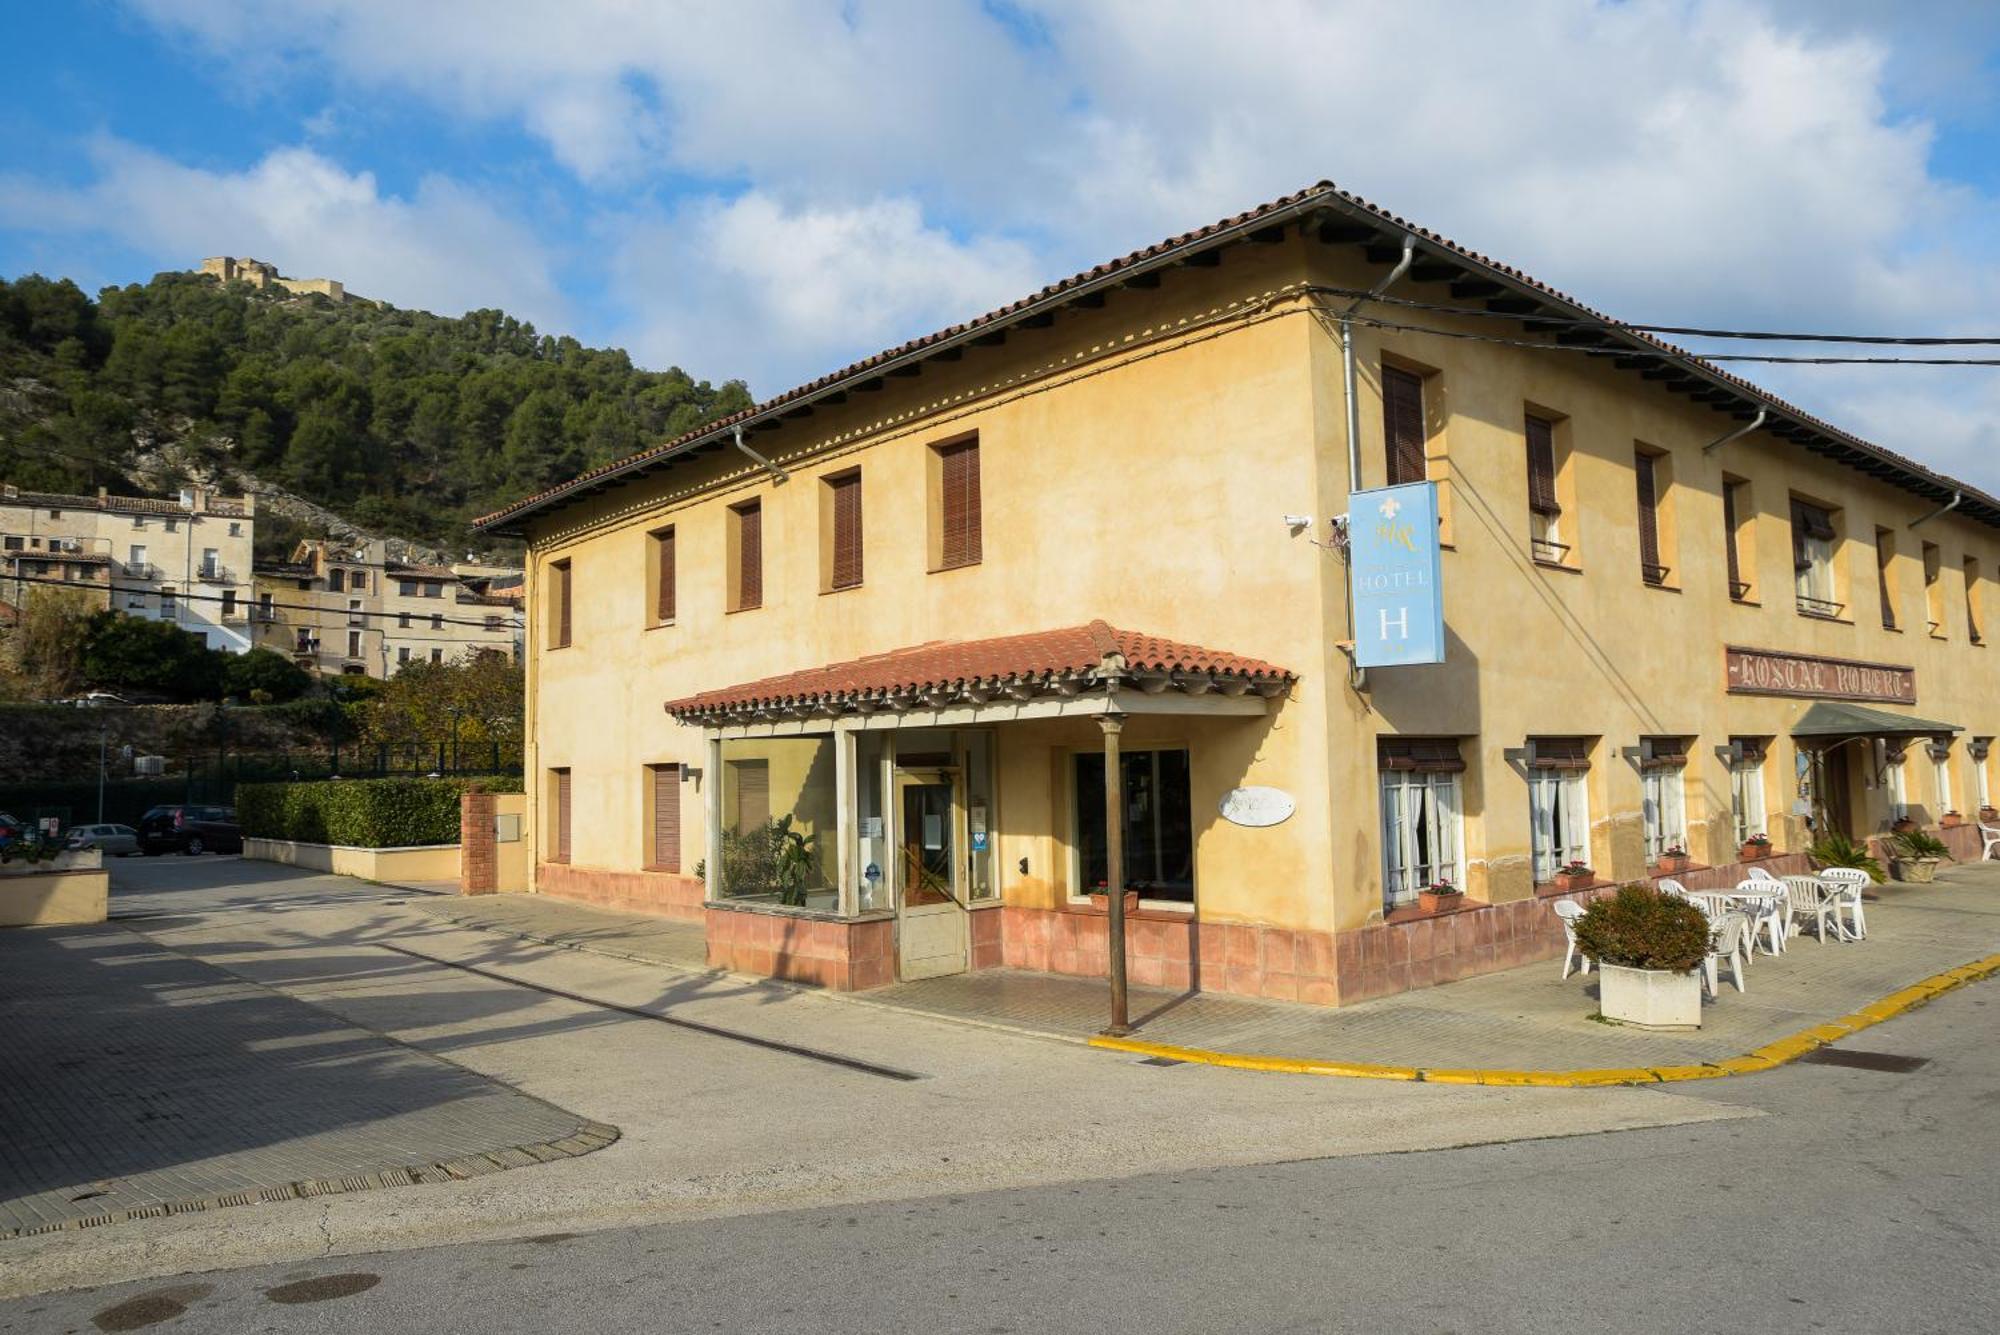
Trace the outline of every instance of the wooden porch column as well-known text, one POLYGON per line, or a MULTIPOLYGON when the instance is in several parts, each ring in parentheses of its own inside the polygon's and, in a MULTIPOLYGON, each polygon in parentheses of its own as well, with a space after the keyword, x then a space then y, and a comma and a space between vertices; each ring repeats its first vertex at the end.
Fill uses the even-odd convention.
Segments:
POLYGON ((1097 718, 1104 734, 1107 925, 1111 1015, 1104 1033, 1112 1037, 1129 1034, 1125 932, 1123 841, 1123 794, 1120 740, 1124 719, 1120 714, 1104 714, 1097 718))

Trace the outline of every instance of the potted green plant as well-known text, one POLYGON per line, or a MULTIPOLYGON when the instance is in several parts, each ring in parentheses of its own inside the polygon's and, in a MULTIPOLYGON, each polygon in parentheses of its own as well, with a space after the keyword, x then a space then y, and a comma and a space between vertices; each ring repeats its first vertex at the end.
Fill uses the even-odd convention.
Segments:
POLYGON ((1896 880, 1924 885, 1933 882, 1940 861, 1950 856, 1947 845, 1935 836, 1920 830, 1912 830, 1894 835, 1891 840, 1891 871, 1896 880))
POLYGON ((1838 831, 1830 831, 1813 844, 1807 851, 1814 866, 1819 869, 1838 868, 1851 868, 1865 871, 1873 881, 1880 884, 1885 878, 1884 869, 1865 843, 1858 842, 1838 831))
POLYGON ((1747 862, 1759 860, 1770 857, 1772 842, 1767 834, 1759 832, 1752 834, 1744 840, 1739 849, 1739 860, 1747 862))
POLYGON ((1594 872, 1589 865, 1579 860, 1571 860, 1558 867, 1553 878, 1557 891, 1566 892, 1587 887, 1595 883, 1594 872))
POLYGON ((1463 892, 1447 880, 1438 880, 1419 891, 1419 906, 1423 912, 1431 914, 1452 910, 1460 906, 1464 900, 1463 892))
MULTIPOLYGON (((1109 896, 1106 887, 1101 884, 1089 892, 1089 898, 1093 907, 1098 910, 1109 913, 1109 896)), ((1128 915, 1137 912, 1139 907, 1140 891, 1128 888, 1124 893, 1124 909, 1128 915)))
POLYGON ((1642 884, 1629 884, 1591 904, 1575 927, 1578 947, 1600 966, 1599 1001, 1602 1019, 1653 1029, 1699 1028, 1701 1020, 1700 969, 1709 951, 1711 931, 1707 917, 1693 903, 1642 884))
POLYGON ((1658 874, 1671 876, 1684 872, 1692 865, 1692 859, 1685 847, 1679 844, 1674 844, 1661 850, 1655 865, 1658 874))

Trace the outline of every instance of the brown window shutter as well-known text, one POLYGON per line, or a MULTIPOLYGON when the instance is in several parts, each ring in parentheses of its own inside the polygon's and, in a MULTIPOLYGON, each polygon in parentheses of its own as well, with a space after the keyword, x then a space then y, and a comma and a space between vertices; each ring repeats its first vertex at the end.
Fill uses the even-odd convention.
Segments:
POLYGON ((1544 769, 1581 771, 1589 768, 1588 741, 1583 738, 1532 738, 1533 768, 1544 769))
POLYGON ((1740 597, 1743 584, 1740 574, 1740 561, 1738 543, 1738 520, 1736 502, 1737 484, 1725 482, 1722 489, 1727 577, 1732 597, 1740 597))
POLYGON ((1651 455, 1637 454, 1635 460, 1638 522, 1643 576, 1648 583, 1662 583, 1666 573, 1661 564, 1658 530, 1656 476, 1655 461, 1651 455))
POLYGON ((1392 486, 1423 481, 1426 477, 1424 410, 1422 380, 1417 375, 1386 365, 1381 370, 1383 402, 1387 484, 1392 486))
POLYGON ((555 860, 566 863, 570 861, 571 855, 572 810, 571 797, 571 770, 564 768, 555 771, 555 817, 556 821, 555 838, 555 860))
POLYGON ((840 589, 856 587, 863 582, 861 474, 857 471, 830 480, 829 485, 832 489, 833 549, 831 588, 840 589))
POLYGON ((738 584, 736 605, 738 610, 759 607, 762 601, 762 573, 761 502, 750 502, 738 508, 738 584))
POLYGON ((675 529, 670 527, 657 534, 658 552, 658 578, 657 619, 662 622, 672 622, 676 616, 676 554, 675 529))
POLYGON ((1530 510, 1534 513, 1554 517, 1562 514, 1556 493, 1556 475, 1553 440, 1553 425, 1545 419, 1529 415, 1526 419, 1527 461, 1530 510))
POLYGON ((552 565, 553 586, 551 594, 556 604, 556 627, 553 647, 566 647, 571 643, 572 631, 572 569, 570 561, 563 561, 552 565))
POLYGON ((1645 739, 1646 758, 1641 762, 1642 768, 1657 770, 1677 770, 1685 768, 1687 761, 1687 739, 1679 737, 1654 737, 1645 739))
POLYGON ((680 791, 681 771, 678 763, 652 767, 653 790, 652 794, 654 834, 652 865, 663 870, 678 872, 681 866, 680 837, 681 833, 680 791))
POLYGON ((1378 741, 1378 765, 1380 769, 1422 772, 1463 772, 1466 767, 1460 754, 1458 738, 1425 738, 1381 737, 1378 741))
POLYGON ((1878 591, 1883 627, 1895 630, 1897 624, 1889 576, 1889 553, 1886 548, 1883 537, 1877 536, 1878 591))
POLYGON ((1740 736, 1731 738, 1731 742, 1739 751, 1743 762, 1752 765, 1761 764, 1765 758, 1767 739, 1760 737, 1749 737, 1740 736))
POLYGON ((982 558, 982 519, 978 441, 973 440, 940 448, 941 565, 948 568, 979 563, 982 558))
POLYGON ((759 829, 769 823, 770 817, 768 761, 737 761, 733 767, 737 798, 736 832, 746 833, 759 829))

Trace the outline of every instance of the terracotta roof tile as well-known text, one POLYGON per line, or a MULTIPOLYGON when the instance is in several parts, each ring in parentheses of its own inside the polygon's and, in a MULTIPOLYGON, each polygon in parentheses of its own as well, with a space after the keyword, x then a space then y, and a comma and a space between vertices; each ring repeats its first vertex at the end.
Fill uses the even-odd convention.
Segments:
POLYGON ((1270 662, 1114 628, 1098 619, 1086 625, 1028 634, 967 641, 937 641, 739 684, 668 702, 665 710, 683 719, 750 708, 834 705, 844 701, 962 686, 1044 682, 1096 671, 1110 655, 1120 655, 1130 671, 1203 673, 1264 683, 1291 683, 1297 675, 1270 662))

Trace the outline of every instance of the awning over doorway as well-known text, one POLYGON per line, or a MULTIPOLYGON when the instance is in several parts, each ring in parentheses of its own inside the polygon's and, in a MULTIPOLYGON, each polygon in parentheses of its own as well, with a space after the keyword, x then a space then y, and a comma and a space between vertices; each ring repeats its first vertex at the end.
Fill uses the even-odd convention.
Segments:
POLYGON ((1298 675, 1266 661, 1116 628, 1099 619, 1082 626, 978 640, 933 642, 761 679, 666 702, 665 710, 679 721, 717 728, 791 720, 857 718, 949 711, 1027 717, 1107 708, 1133 712, 1264 712, 1265 701, 1285 695, 1298 675))
POLYGON ((1813 704, 1790 731, 1795 739, 1810 742, 1833 742, 1865 737, 1904 738, 1927 737, 1947 738, 1963 730, 1960 726, 1906 715, 1895 714, 1850 703, 1821 701, 1813 704))

